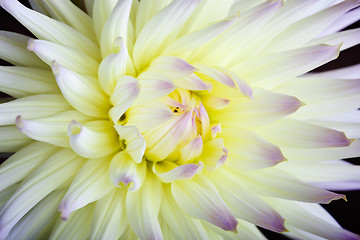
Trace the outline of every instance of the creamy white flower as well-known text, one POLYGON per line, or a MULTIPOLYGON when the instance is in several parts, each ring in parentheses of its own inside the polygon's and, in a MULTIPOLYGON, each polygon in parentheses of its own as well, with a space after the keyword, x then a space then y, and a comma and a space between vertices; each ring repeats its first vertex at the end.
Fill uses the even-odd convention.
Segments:
POLYGON ((360 66, 319 73, 308 72, 336 58, 340 52, 360 43, 360 29, 338 31, 360 19, 359 0, 253 0, 85 0, 86 14, 69 0, 30 0, 33 11, 15 0, 0 0, 0 5, 35 35, 36 39, 10 32, 0 31, 0 57, 13 65, 0 67, 0 90, 15 99, 0 104, 0 151, 15 153, 0 166, 0 239, 265 239, 257 226, 298 239, 360 239, 357 235, 342 228, 320 205, 346 197, 330 190, 360 190, 360 168, 340 159, 360 156, 359 104, 360 66))

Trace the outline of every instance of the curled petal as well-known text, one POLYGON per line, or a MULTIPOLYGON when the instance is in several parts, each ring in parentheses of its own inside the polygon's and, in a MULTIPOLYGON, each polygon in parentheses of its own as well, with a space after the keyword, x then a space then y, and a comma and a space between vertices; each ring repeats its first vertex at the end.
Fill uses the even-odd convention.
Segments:
POLYGON ((83 113, 90 116, 98 117, 107 117, 110 106, 108 99, 99 86, 96 79, 89 76, 80 75, 65 68, 56 62, 52 62, 52 70, 54 73, 57 82, 63 94, 66 99, 74 108, 83 113))
POLYGON ((117 187, 127 187, 130 191, 134 191, 138 190, 141 186, 144 180, 146 172, 146 162, 144 161, 139 164, 134 162, 130 155, 124 151, 122 151, 113 157, 110 164, 109 173, 109 177, 111 182, 117 187))
POLYGON ((172 56, 160 56, 153 60, 148 70, 157 71, 161 72, 165 74, 171 78, 173 80, 178 80, 186 77, 190 75, 196 71, 196 68, 191 65, 184 60, 180 58, 172 56))
POLYGON ((118 133, 123 145, 124 150, 128 153, 135 162, 138 163, 142 162, 144 154, 146 148, 146 144, 145 140, 138 130, 135 126, 124 126, 117 124, 116 123, 115 128, 118 133))
POLYGON ((182 209, 192 217, 204 220, 209 222, 227 231, 232 231, 236 233, 237 221, 226 205, 225 203, 219 194, 215 186, 204 176, 200 174, 190 180, 176 181, 171 184, 171 191, 176 202, 180 207, 182 209))
POLYGON ((212 109, 219 110, 224 108, 230 104, 230 100, 226 98, 219 97, 209 94, 209 95, 204 97, 203 100, 204 105, 206 108, 207 109, 212 109))
POLYGON ((185 89, 197 91, 206 90, 210 92, 211 92, 212 88, 212 84, 208 82, 205 82, 195 74, 192 74, 182 79, 175 80, 174 83, 177 87, 185 89))
POLYGON ((70 136, 70 144, 73 150, 81 156, 88 158, 93 158, 104 157, 120 149, 120 145, 117 134, 116 134, 111 123, 107 121, 95 121, 87 123, 83 125, 76 121, 72 121, 69 125, 68 129, 68 133, 70 136))
POLYGON ((80 169, 72 183, 67 192, 61 201, 58 209, 61 214, 61 218, 66 221, 72 212, 85 206, 90 203, 95 201, 99 199, 111 191, 114 187, 109 180, 107 173, 109 167, 109 163, 110 159, 98 159, 94 158, 86 161, 82 168, 80 169))
POLYGON ((114 91, 111 96, 110 100, 114 106, 114 107, 110 109, 109 114, 114 123, 116 123, 125 113, 138 96, 140 91, 140 87, 137 80, 134 78, 130 76, 124 76, 118 80, 114 91))
POLYGON ((178 165, 173 162, 169 161, 162 161, 160 162, 154 163, 153 168, 153 172, 160 178, 162 182, 166 183, 170 183, 174 181, 179 180, 189 179, 191 178, 202 171, 203 167, 202 161, 197 164, 192 164, 194 163, 188 164, 178 165))
POLYGON ((209 141, 204 144, 203 149, 203 154, 201 155, 201 159, 204 163, 206 169, 211 171, 216 169, 224 164, 226 160, 228 155, 228 151, 225 147, 222 138, 216 138, 214 139, 209 141))
POLYGON ((177 160, 181 163, 184 163, 192 160, 195 159, 201 155, 203 151, 203 141, 201 136, 199 136, 193 139, 180 150, 181 156, 179 160, 177 160))

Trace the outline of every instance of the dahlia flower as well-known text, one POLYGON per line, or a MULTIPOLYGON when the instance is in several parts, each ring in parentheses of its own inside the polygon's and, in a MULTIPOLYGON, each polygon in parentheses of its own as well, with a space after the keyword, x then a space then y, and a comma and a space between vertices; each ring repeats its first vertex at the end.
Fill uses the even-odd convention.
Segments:
POLYGON ((333 191, 360 189, 360 168, 340 159, 360 156, 359 101, 360 65, 315 74, 310 71, 336 58, 340 52, 360 43, 360 29, 339 31, 360 18, 359 0, 222 0, 85 0, 86 11, 79 8, 69 0, 29 0, 33 10, 14 0, 1 0, 0 5, 34 34, 33 38, 12 32, 0 31, 0 57, 15 66, 0 66, 0 90, 10 96, 0 106, 0 151, 14 153, 0 167, 0 239, 156 239, 266 239, 256 226, 297 239, 360 239, 359 235, 343 229, 320 205, 346 197, 333 191))

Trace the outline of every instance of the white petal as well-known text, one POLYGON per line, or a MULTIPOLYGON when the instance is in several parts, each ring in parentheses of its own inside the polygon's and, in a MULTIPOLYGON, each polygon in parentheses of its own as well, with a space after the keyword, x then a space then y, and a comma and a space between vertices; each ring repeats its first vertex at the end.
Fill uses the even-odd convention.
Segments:
POLYGON ((184 163, 192 160, 195 159, 201 155, 203 151, 203 141, 201 136, 197 136, 197 137, 191 140, 180 150, 181 156, 179 160, 177 161, 180 163, 184 163))
POLYGON ((59 217, 50 235, 49 240, 75 239, 88 239, 91 225, 91 220, 93 215, 94 209, 95 204, 90 204, 75 212, 68 221, 64 221, 59 217))
POLYGON ((233 67, 232 70, 237 73, 240 77, 253 86, 261 87, 266 89, 271 88, 281 83, 303 74, 336 58, 339 53, 340 46, 317 45, 317 46, 308 47, 265 55, 253 58, 247 61, 241 62, 233 67))
POLYGON ((331 129, 300 121, 292 119, 285 120, 280 120, 275 123, 255 129, 256 132, 264 137, 274 143, 282 146, 286 146, 306 148, 317 148, 338 147, 342 147, 349 146, 353 140, 347 138, 344 133, 331 129))
POLYGON ((184 60, 180 58, 172 56, 161 56, 156 58, 152 61, 150 66, 147 70, 161 72, 165 74, 173 80, 178 80, 186 77, 190 75, 196 71, 196 68, 191 65, 184 60))
POLYGON ((126 117, 124 114, 130 107, 137 97, 140 91, 140 86, 137 80, 134 78, 130 76, 124 76, 117 81, 115 89, 110 98, 110 100, 114 107, 110 108, 109 114, 114 123, 118 122, 120 118, 124 115, 126 117))
POLYGON ((20 3, 16 0, 2 0, 0 4, 7 11, 12 15, 36 36, 40 39, 46 40, 62 44, 66 46, 75 48, 80 49, 84 52, 91 56, 95 59, 99 59, 99 49, 96 44, 80 33, 74 29, 63 23, 56 20, 50 18, 37 12, 27 8, 20 3))
POLYGON ((110 0, 106 1, 100 0, 93 0, 93 11, 92 13, 93 21, 95 32, 99 42, 100 42, 102 29, 104 25, 111 13, 117 2, 117 0, 110 0))
POLYGON ((237 218, 240 218, 244 220, 272 231, 279 232, 287 231, 284 225, 284 218, 263 201, 255 194, 248 190, 243 186, 241 182, 241 178, 235 175, 230 172, 223 169, 218 170, 210 173, 209 177, 217 179, 214 183, 222 197, 237 218))
POLYGON ((25 97, 32 95, 52 93, 59 93, 59 90, 57 86, 53 75, 51 71, 32 68, 23 67, 7 66, 0 66, 0 90, 5 93, 17 98, 25 97))
POLYGON ((77 49, 64 46, 60 44, 42 40, 30 39, 28 43, 27 49, 35 53, 38 57, 51 66, 54 61, 66 68, 80 74, 89 75, 96 77, 97 75, 97 70, 99 66, 98 62, 88 55, 77 49))
POLYGON ((83 163, 83 159, 69 150, 61 150, 53 155, 43 163, 25 179, 14 194, 2 209, 0 213, 0 236, 6 236, 14 225, 33 207, 47 195, 73 176, 74 176, 83 163))
POLYGON ((121 187, 125 187, 131 191, 135 191, 139 189, 143 183, 146 173, 146 160, 139 164, 134 162, 130 155, 124 151, 122 151, 113 157, 110 164, 109 173, 109 177, 114 186, 121 188, 121 187))
POLYGON ((96 204, 91 224, 90 233, 89 239, 94 240, 100 240, 104 239, 111 240, 117 240, 122 234, 126 227, 126 223, 127 221, 125 211, 125 201, 126 191, 124 190, 114 189, 114 190, 96 202, 96 204))
POLYGON ((314 45, 322 43, 332 45, 342 43, 340 50, 342 51, 352 47, 360 43, 360 29, 358 29, 360 28, 343 31, 330 35, 321 38, 317 38, 308 43, 308 45, 314 45))
POLYGON ((124 149, 131 157, 136 163, 140 163, 143 159, 144 153, 146 148, 146 144, 145 140, 138 130, 135 126, 124 126, 117 124, 116 123, 115 128, 118 133, 121 140, 121 144, 123 144, 124 149))
POLYGON ((208 239, 207 232, 203 226, 200 220, 193 218, 189 216, 181 209, 179 207, 176 203, 168 186, 164 186, 164 191, 162 203, 160 213, 164 220, 165 220, 169 227, 175 234, 179 239, 192 239, 197 240, 208 239))
POLYGON ((234 168, 246 170, 252 170, 269 167, 279 164, 281 162, 286 160, 278 146, 275 145, 269 142, 252 132, 246 130, 240 129, 228 128, 224 128, 221 135, 224 138, 225 144, 229 152, 228 161, 227 159, 226 165, 234 168))
POLYGON ((97 159, 93 158, 86 161, 86 162, 78 172, 75 177, 71 185, 59 205, 59 211, 63 220, 67 220, 69 216, 72 212, 85 206, 86 205, 99 199, 111 191, 114 187, 109 180, 107 172, 109 168, 110 159, 105 158, 97 159))
POLYGON ((319 188, 315 187, 300 180, 289 174, 284 171, 272 168, 270 169, 263 169, 255 171, 241 171, 236 172, 241 176, 242 183, 254 191, 264 195, 293 200, 306 202, 323 203, 328 203, 333 200, 336 200, 341 198, 345 199, 344 195, 335 193, 319 188))
POLYGON ((128 219, 130 225, 132 229, 140 239, 147 240, 154 239, 159 240, 163 239, 161 228, 158 219, 158 215, 160 210, 162 195, 162 189, 161 184, 155 176, 149 172, 148 173, 142 187, 137 191, 131 191, 127 193, 126 200, 126 207, 128 219))
POLYGON ((1 181, 0 191, 18 182, 19 182, 27 176, 44 161, 59 148, 48 144, 37 142, 35 142, 25 147, 18 151, 10 157, 1 165, 0 170, 0 183, 1 181))
POLYGON ((212 88, 212 84, 208 82, 205 82, 195 74, 192 74, 182 79, 177 79, 179 80, 174 81, 175 85, 179 88, 190 90, 198 91, 205 90, 211 92, 212 88))
POLYGON ((220 121, 224 125, 248 127, 253 127, 268 124, 276 121, 295 112, 304 105, 300 100, 292 96, 270 92, 260 89, 255 89, 253 99, 248 99, 240 98, 231 100, 230 104, 225 108, 217 111, 216 115, 214 114, 213 120, 220 121))
POLYGON ((32 142, 32 140, 22 133, 14 126, 1 126, 0 129, 0 152, 15 152, 17 151, 28 144, 32 142))
POLYGON ((82 125, 78 122, 72 121, 69 125, 70 144, 73 150, 81 156, 88 158, 95 158, 104 157, 109 155, 120 149, 120 145, 118 137, 113 126, 110 122, 104 120, 95 121, 86 123, 82 125))
POLYGON ((2 31, 0 31, 0 58, 5 60, 15 65, 32 67, 43 68, 48 68, 40 59, 36 57, 36 55, 26 50, 27 42, 31 38, 17 33, 2 31))
POLYGON ((65 100, 62 95, 58 94, 43 94, 39 95, 35 95, 22 98, 11 101, 6 103, 0 104, 0 112, 2 116, 0 119, 0 124, 2 125, 15 124, 15 118, 19 115, 27 119, 31 119, 47 117, 60 112, 66 111, 71 109, 71 107, 65 100))
POLYGON ((102 52, 102 56, 105 57, 110 54, 114 52, 114 48, 113 43, 118 37, 122 38, 125 44, 127 43, 127 29, 129 16, 132 3, 132 0, 124 0, 122 1, 118 1, 104 25, 102 29, 101 34, 100 47, 102 52))
POLYGON ((127 48, 122 38, 118 38, 114 44, 117 51, 105 57, 101 63, 98 70, 98 74, 99 82, 104 91, 109 95, 111 95, 116 85, 119 81, 118 80, 126 74, 131 75, 135 75, 135 72, 133 64, 128 52, 127 48))
POLYGON ((205 177, 201 175, 198 175, 190 180, 176 181, 171 184, 171 191, 177 204, 188 214, 193 217, 207 221, 227 231, 232 231, 236 232, 237 221, 226 205, 222 198, 220 196, 215 186, 205 177))
POLYGON ((172 33, 179 29, 189 17, 195 9, 200 2, 199 0, 175 0, 164 8, 147 23, 141 31, 137 39, 134 47, 133 58, 137 69, 140 70, 147 66, 154 57, 160 53, 161 46, 162 46, 168 37, 172 33))
POLYGON ((305 76, 315 77, 326 78, 330 78, 349 79, 359 79, 360 77, 360 64, 356 64, 351 66, 337 69, 333 70, 306 74, 305 76))
POLYGON ((101 89, 96 79, 89 76, 80 75, 67 69, 56 62, 52 62, 52 67, 56 80, 64 96, 71 105, 79 111, 87 115, 97 117, 99 118, 108 116, 108 110, 110 106, 108 99, 101 89))
POLYGON ((177 180, 182 180, 189 179, 196 175, 197 174, 202 172, 203 168, 203 163, 201 162, 197 163, 199 164, 194 164, 194 163, 178 165, 173 162, 169 161, 163 161, 155 163, 154 162, 153 168, 153 172, 159 177, 162 182, 166 183, 170 183, 177 180))
POLYGON ((14 227, 7 238, 7 240, 28 239, 46 239, 54 224, 57 217, 58 217, 57 206, 64 194, 64 190, 58 190, 51 193, 42 200, 23 217, 14 227))

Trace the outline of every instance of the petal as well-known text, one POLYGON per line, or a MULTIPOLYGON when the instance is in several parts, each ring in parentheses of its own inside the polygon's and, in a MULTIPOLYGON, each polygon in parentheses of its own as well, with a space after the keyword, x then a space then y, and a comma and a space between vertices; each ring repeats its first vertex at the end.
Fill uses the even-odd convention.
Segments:
POLYGON ((3 92, 16 98, 26 97, 32 95, 52 93, 59 93, 59 90, 57 86, 53 75, 51 71, 25 67, 5 66, 0 66, 0 90, 3 92))
POLYGON ((15 152, 32 142, 32 140, 22 133, 14 126, 1 126, 0 129, 0 152, 15 152))
POLYGON ((120 188, 124 187, 131 191, 135 191, 139 189, 142 185, 145 178, 146 172, 146 160, 139 164, 134 162, 130 155, 124 151, 122 151, 113 157, 110 164, 109 172, 109 176, 110 180, 115 186, 120 188))
POLYGON ((153 71, 157 71, 165 74, 173 80, 178 80, 186 77, 190 75, 196 71, 196 68, 191 65, 184 60, 180 58, 172 56, 161 56, 156 58, 152 61, 150 66, 147 70, 153 71))
POLYGON ((252 132, 246 130, 240 129, 228 128, 224 128, 221 135, 224 139, 225 143, 224 144, 227 148, 229 152, 229 156, 226 165, 233 168, 247 170, 254 170, 264 168, 271 167, 280 163, 286 160, 278 146, 275 145, 267 141, 261 137, 252 132))
POLYGON ((86 37, 74 29, 63 23, 56 20, 50 18, 37 12, 27 8, 20 3, 16 0, 2 0, 0 4, 7 11, 28 29, 34 34, 37 38, 50 41, 57 43, 63 44, 65 46, 76 48, 81 50, 91 56, 95 59, 99 59, 99 51, 97 45, 86 37))
POLYGON ((59 205, 59 211, 63 220, 67 220, 69 216, 72 212, 85 206, 90 203, 95 201, 99 199, 111 191, 114 187, 109 180, 107 172, 109 168, 110 159, 97 159, 93 158, 86 161, 86 162, 78 172, 76 175, 69 188, 59 205))
POLYGON ((209 177, 217 179, 214 183, 222 197, 237 218, 240 218, 246 221, 275 232, 283 232, 287 230, 284 226, 284 220, 279 213, 274 210, 267 204, 258 197, 253 193, 246 189, 241 183, 241 178, 224 169, 220 169, 210 173, 209 177))
POLYGON ((208 82, 205 82, 195 74, 192 74, 182 79, 177 79, 179 80, 174 81, 174 83, 178 88, 182 88, 184 89, 197 91, 206 90, 210 92, 211 92, 212 88, 212 84, 208 82))
POLYGON ((255 89, 253 99, 243 99, 245 98, 232 99, 229 105, 225 108, 217 111, 212 120, 219 121, 224 125, 234 126, 251 127, 268 124, 276 121, 295 112, 304 105, 302 102, 295 97, 277 93, 270 92, 260 89, 255 89))
POLYGON ((180 207, 183 210, 191 216, 199 219, 207 221, 225 230, 236 232, 237 221, 226 205, 222 198, 220 196, 215 186, 204 176, 198 175, 190 180, 176 181, 171 184, 171 191, 176 202, 180 207))
POLYGON ((2 191, 8 187, 22 180, 27 176, 59 148, 48 144, 38 142, 34 142, 23 148, 18 151, 10 157, 1 165, 0 170, 0 183, 1 181, 0 191, 2 191))
POLYGON ((340 46, 317 45, 317 46, 308 47, 292 50, 259 56, 246 61, 241 62, 233 67, 231 69, 240 75, 238 76, 253 86, 269 89, 287 80, 301 75, 336 58, 339 53, 340 46))
POLYGON ((108 110, 110 105, 106 96, 102 91, 97 83, 97 79, 87 76, 80 75, 65 68, 56 62, 52 62, 52 68, 58 85, 67 101, 75 108, 79 111, 87 115, 92 116, 99 118, 108 116, 108 110))
POLYGON ((214 139, 209 141, 205 143, 204 144, 203 149, 203 153, 200 158, 204 163, 206 169, 210 171, 212 171, 216 169, 224 164, 226 160, 228 155, 228 151, 225 147, 222 138, 216 138, 214 139))
POLYGON ((22 98, 1 104, 0 105, 0 112, 2 116, 0 119, 0 124, 2 125, 15 124, 15 120, 18 115, 20 115, 24 118, 29 119, 41 118, 51 116, 51 115, 71 109, 71 107, 65 100, 62 95, 58 94, 44 94, 40 95, 35 95, 22 98))
POLYGON ((73 150, 81 156, 88 158, 95 158, 104 157, 109 155, 120 149, 120 145, 118 137, 111 123, 110 122, 101 120, 102 121, 95 121, 86 123, 82 125, 78 122, 72 121, 69 125, 70 144, 73 150))
POLYGON ((47 67, 41 60, 36 57, 36 55, 26 50, 27 42, 31 38, 17 33, 4 31, 0 31, 0 58, 5 60, 15 65, 22 66, 42 68, 46 69, 47 67))
POLYGON ((341 198, 345 199, 345 196, 341 194, 337 194, 320 188, 314 187, 311 185, 306 183, 283 171, 276 169, 272 168, 270 169, 263 169, 255 171, 238 171, 239 176, 241 176, 242 182, 246 186, 254 191, 264 195, 293 200, 306 202, 323 203, 327 203, 341 198))
POLYGON ((191 140, 180 150, 181 156, 179 160, 177 161, 180 163, 184 163, 192 160, 195 159, 201 155, 203 151, 203 141, 201 136, 199 136, 191 140))
POLYGON ((140 239, 148 240, 153 239, 163 239, 161 228, 158 219, 158 215, 160 210, 162 195, 162 190, 161 185, 157 178, 152 174, 148 171, 151 175, 147 174, 146 178, 142 187, 137 191, 131 191, 127 193, 126 200, 126 207, 128 219, 130 225, 132 229, 140 239))
POLYGON ((90 204, 75 212, 67 221, 64 221, 59 217, 50 235, 49 239, 53 240, 72 239, 70 238, 79 239, 85 239, 89 237, 89 235, 91 224, 91 220, 93 215, 94 209, 94 204, 90 204))
POLYGON ((46 196, 55 189, 75 175, 75 174, 83 163, 83 159, 69 150, 61 150, 54 154, 43 163, 23 181, 17 190, 8 201, 2 209, 0 213, 0 236, 7 236, 9 232, 18 221, 33 207, 46 196))
POLYGON ((164 8, 149 21, 144 27, 137 38, 134 48, 133 55, 134 62, 138 70, 140 70, 147 66, 154 57, 160 53, 161 46, 162 46, 170 34, 174 32, 180 28, 194 11, 200 2, 199 0, 175 0, 164 8))
POLYGON ((132 3, 132 0, 125 0, 121 1, 118 1, 114 7, 110 15, 107 19, 103 26, 101 33, 100 43, 100 47, 103 58, 115 51, 113 44, 118 37, 122 38, 125 44, 127 43, 127 29, 129 16, 132 3))
POLYGON ((323 37, 312 40, 308 45, 314 45, 323 43, 325 44, 332 45, 342 43, 340 50, 342 51, 352 47, 360 43, 360 30, 358 27, 357 29, 353 29, 345 31, 343 31, 323 37))
POLYGON ((124 150, 128 153, 135 162, 138 163, 142 162, 144 154, 146 148, 146 144, 145 140, 138 130, 135 126, 124 126, 117 124, 116 123, 115 128, 118 133, 121 140, 121 144, 123 144, 123 146, 124 150))
POLYGON ((117 51, 113 53, 106 56, 100 64, 98 71, 98 76, 99 82, 102 88, 108 95, 112 94, 114 90, 116 85, 119 81, 118 80, 126 74, 131 75, 135 75, 135 72, 133 64, 128 52, 128 50, 122 38, 117 38, 114 44, 117 51))
POLYGON ((254 129, 257 133, 263 136, 268 140, 278 145, 283 146, 287 146, 305 148, 319 148, 338 147, 342 147, 349 146, 353 140, 347 138, 344 133, 331 129, 292 119, 285 120, 280 120, 273 124, 254 129))
POLYGON ((115 189, 101 199, 97 201, 92 219, 89 238, 93 240, 102 240, 100 239, 114 240, 119 239, 126 227, 126 223, 127 221, 125 211, 125 203, 126 191, 124 190, 115 189))
POLYGON ((106 1, 98 0, 93 0, 93 9, 92 14, 94 27, 96 35, 99 43, 101 38, 102 29, 104 25, 111 13, 115 6, 117 2, 117 0, 110 0, 106 1))
POLYGON ((176 203, 172 195, 168 186, 164 186, 164 192, 161 207, 160 213, 164 220, 165 220, 169 227, 179 239, 193 239, 195 240, 208 239, 207 232, 203 226, 200 220, 193 218, 189 216, 183 211, 182 211, 176 203))
POLYGON ((199 164, 194 164, 192 163, 188 164, 178 165, 173 162, 169 161, 163 161, 155 163, 154 162, 153 168, 153 172, 159 177, 162 182, 166 183, 170 183, 177 180, 181 180, 190 179, 197 174, 202 172, 203 168, 203 166, 202 162, 197 163, 199 164))
POLYGON ((305 76, 315 77, 326 78, 330 78, 349 79, 359 79, 360 77, 360 64, 356 64, 358 65, 347 66, 349 67, 340 68, 328 71, 319 72, 311 73, 306 74, 305 76))
POLYGON ((139 94, 140 90, 140 86, 137 80, 134 78, 130 76, 124 76, 117 81, 115 89, 110 98, 110 100, 114 107, 110 108, 109 114, 114 123, 118 122, 119 120, 125 113, 128 110, 139 94))
POLYGON ((49 232, 55 223, 56 218, 58 217, 57 206, 64 194, 64 190, 55 190, 44 198, 21 219, 14 227, 7 238, 7 240, 26 239, 46 239, 49 232))
POLYGON ((51 66, 54 61, 66 68, 80 74, 89 75, 96 77, 97 75, 97 70, 99 66, 98 62, 88 55, 79 50, 61 45, 56 43, 51 42, 42 40, 30 39, 28 43, 27 49, 33 52, 41 59, 50 66, 51 66))
POLYGON ((360 239, 359 235, 352 233, 342 228, 336 224, 330 223, 319 217, 313 214, 314 210, 312 208, 304 207, 304 205, 308 206, 310 205, 305 203, 294 201, 289 201, 281 199, 276 199, 277 203, 272 199, 267 199, 267 203, 268 202, 283 215, 286 219, 286 223, 290 226, 292 226, 305 231, 330 240, 347 239, 360 239), (309 224, 309 219, 311 219, 311 224, 309 224), (281 207, 279 206, 281 203, 281 207))

